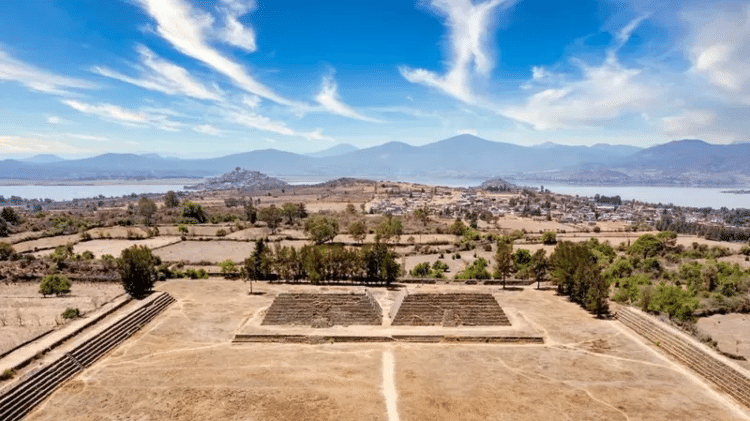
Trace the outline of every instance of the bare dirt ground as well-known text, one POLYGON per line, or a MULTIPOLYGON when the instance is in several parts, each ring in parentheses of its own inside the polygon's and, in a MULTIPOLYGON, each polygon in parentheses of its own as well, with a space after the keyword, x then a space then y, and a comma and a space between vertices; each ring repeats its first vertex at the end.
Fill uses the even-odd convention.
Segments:
POLYGON ((725 352, 745 357, 747 361, 735 361, 739 364, 750 370, 750 314, 742 314, 734 313, 723 315, 719 314, 708 317, 699 318, 697 324, 698 328, 709 335, 718 342, 719 349, 725 352))
POLYGON ((653 420, 676 419, 736 420, 750 418, 721 394, 713 391, 684 369, 662 356, 616 321, 598 320, 550 291, 507 291, 496 295, 501 304, 516 308, 545 337, 546 345, 354 344, 297 345, 293 344, 231 344, 234 332, 250 318, 259 315, 271 302, 274 294, 289 287, 256 282, 255 289, 263 295, 249 295, 243 281, 205 280, 180 280, 159 284, 158 288, 169 292, 179 301, 112 353, 64 385, 29 416, 29 420, 203 420, 210 419, 315 420, 423 420, 653 420))
POLYGON ((33 251, 37 249, 48 249, 69 243, 75 243, 80 240, 80 236, 76 234, 74 235, 67 235, 43 238, 14 244, 13 247, 17 252, 22 252, 33 251))
POLYGON ((50 296, 45 299, 38 291, 39 285, 35 283, 0 283, 0 354, 54 327, 63 322, 61 315, 66 308, 78 308, 83 314, 103 305, 123 293, 122 285, 114 283, 73 283, 70 295, 59 297, 50 296))
POLYGON ((184 241, 154 251, 154 254, 160 256, 164 262, 178 262, 182 261, 195 262, 199 262, 204 261, 212 263, 218 263, 227 259, 231 259, 236 262, 240 262, 249 256, 254 248, 254 244, 249 242, 229 241, 184 241))
POLYGON ((101 258, 101 256, 107 254, 118 257, 124 249, 131 247, 134 245, 146 246, 152 249, 163 246, 180 242, 181 241, 179 237, 160 236, 149 239, 141 240, 93 240, 77 244, 74 248, 74 253, 79 254, 85 251, 90 251, 94 254, 95 258, 101 258))

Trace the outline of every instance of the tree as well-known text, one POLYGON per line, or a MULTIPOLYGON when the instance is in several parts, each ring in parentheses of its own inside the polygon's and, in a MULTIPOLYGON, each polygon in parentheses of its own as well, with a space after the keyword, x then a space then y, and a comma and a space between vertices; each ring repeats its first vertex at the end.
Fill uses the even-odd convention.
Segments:
POLYGON ((394 281, 401 274, 401 266, 396 262, 394 253, 390 252, 385 244, 379 243, 366 245, 362 250, 362 260, 364 265, 366 276, 370 281, 382 282, 388 285, 394 281))
POLYGON ((546 245, 553 245, 557 243, 556 237, 556 233, 552 231, 547 231, 543 233, 542 238, 542 243, 546 245))
POLYGON ((513 244, 509 237, 503 235, 497 242, 497 249, 495 255, 496 264, 495 268, 495 277, 501 277, 503 281, 503 288, 504 290, 506 285, 505 283, 506 279, 512 272, 514 267, 513 260, 513 244))
POLYGON ((0 242, 0 261, 7 260, 9 260, 15 253, 15 251, 11 244, 4 242, 0 242))
POLYGON ((146 225, 151 225, 151 220, 152 216, 156 213, 157 209, 156 205, 153 201, 148 198, 144 198, 139 199, 138 206, 138 213, 144 217, 146 225))
POLYGON ((180 205, 180 201, 176 193, 175 192, 170 190, 165 194, 164 199, 164 205, 169 208, 174 208, 179 206, 180 205))
POLYGON ((338 221, 333 218, 327 217, 318 217, 312 218, 312 217, 306 221, 304 229, 305 231, 313 242, 319 245, 327 242, 333 240, 338 233, 339 228, 338 225, 338 221))
POLYGON ((417 218, 423 225, 423 227, 427 227, 426 226, 429 221, 429 216, 430 212, 428 208, 427 207, 423 207, 415 210, 414 213, 415 218, 417 218))
POLYGON ((367 233, 367 227, 365 222, 360 220, 353 223, 349 225, 348 230, 349 235, 357 242, 361 243, 365 240, 367 233))
POLYGON ((0 213, 0 217, 10 224, 18 224, 21 220, 21 219, 17 212, 11 207, 4 207, 0 213))
POLYGON ((54 294, 57 296, 70 293, 72 285, 72 283, 66 276, 58 274, 52 274, 45 276, 41 282, 39 292, 45 297, 54 294))
POLYGON ((9 233, 9 230, 8 225, 4 219, 0 217, 0 237, 8 237, 9 233))
POLYGON ((538 285, 538 290, 540 287, 540 283, 544 278, 546 274, 549 264, 546 258, 546 251, 540 247, 532 256, 531 263, 531 267, 536 280, 538 285))
POLYGON ((151 291, 156 280, 157 273, 156 268, 158 262, 158 258, 152 254, 151 250, 145 246, 135 245, 123 250, 120 258, 117 259, 118 272, 119 272, 124 289, 132 297, 139 298, 144 296, 151 291))
POLYGON ((491 275, 486 268, 490 265, 485 258, 479 257, 469 266, 464 270, 456 274, 455 279, 490 279, 491 275))
POLYGON ((297 204, 291 203, 284 203, 281 208, 283 214, 287 219, 287 224, 292 225, 295 218, 303 218, 303 210, 304 208, 297 204))
POLYGON ((258 214, 258 219, 266 223, 269 228, 271 229, 273 234, 275 234, 276 230, 281 222, 283 221, 283 214, 282 209, 277 208, 274 204, 269 207, 265 208, 261 208, 258 214))
POLYGON ((201 205, 190 201, 184 201, 181 206, 181 214, 183 218, 185 218, 186 222, 195 223, 204 223, 208 220, 208 216, 201 205))
POLYGON ((389 216, 381 222, 375 229, 376 235, 376 242, 381 242, 387 244, 393 239, 397 243, 400 237, 403 233, 403 227, 401 219, 389 216))
POLYGON ((469 228, 462 222, 460 218, 458 218, 447 228, 447 232, 450 234, 458 236, 462 236, 469 228))
POLYGON ((350 215, 356 215, 357 213, 356 207, 353 204, 349 203, 346 208, 346 213, 350 215))
POLYGON ((221 273, 227 277, 234 277, 237 273, 238 268, 237 263, 230 259, 225 260, 218 264, 221 268, 221 273))
POLYGON ((252 224, 253 224, 257 221, 258 213, 256 208, 251 204, 244 207, 245 214, 246 216, 246 220, 252 224))

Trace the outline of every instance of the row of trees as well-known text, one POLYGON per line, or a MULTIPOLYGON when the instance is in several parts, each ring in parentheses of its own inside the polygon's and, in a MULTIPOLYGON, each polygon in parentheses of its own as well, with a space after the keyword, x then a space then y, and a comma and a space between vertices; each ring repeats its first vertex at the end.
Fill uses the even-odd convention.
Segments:
POLYGON ((250 280, 301 280, 306 279, 315 284, 334 281, 350 281, 391 284, 401 273, 401 267, 396 261, 394 253, 383 243, 365 244, 361 249, 347 248, 339 244, 317 244, 305 245, 299 249, 287 246, 271 248, 262 238, 255 242, 255 250, 244 262, 244 275, 250 280))

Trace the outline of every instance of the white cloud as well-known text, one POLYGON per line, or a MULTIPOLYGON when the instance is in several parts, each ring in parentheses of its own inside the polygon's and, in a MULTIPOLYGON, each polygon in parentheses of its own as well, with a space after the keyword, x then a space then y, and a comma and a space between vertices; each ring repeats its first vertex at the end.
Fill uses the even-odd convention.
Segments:
POLYGON ((693 66, 693 71, 704 77, 712 84, 732 93, 742 93, 746 94, 750 85, 750 5, 745 4, 741 6, 736 5, 731 7, 723 8, 706 9, 702 8, 698 11, 684 14, 691 31, 688 54, 693 66))
POLYGON ((632 20, 625 26, 621 30, 617 32, 616 36, 618 43, 618 48, 622 46, 627 43, 635 30, 639 27, 642 22, 650 17, 650 14, 643 14, 632 20))
POLYGON ((475 4, 470 0, 432 0, 431 4, 434 9, 447 17, 447 25, 449 29, 450 56, 450 69, 444 76, 425 69, 413 69, 406 67, 400 67, 400 72, 405 79, 412 83, 418 83, 438 89, 466 103, 473 103, 477 102, 471 86, 471 79, 474 73, 487 77, 494 66, 494 62, 488 46, 488 38, 492 28, 494 11, 506 0, 492 0, 481 3, 475 4))
POLYGON ((220 39, 228 44, 242 49, 248 52, 255 52, 257 49, 256 36, 254 30, 243 25, 239 22, 238 18, 248 13, 256 8, 255 1, 222 0, 223 6, 221 8, 225 14, 224 19, 225 27, 220 31, 220 39))
POLYGON ((674 137, 698 137, 705 128, 713 123, 716 119, 716 113, 709 110, 692 110, 678 115, 661 118, 664 131, 668 135, 674 137))
POLYGON ((544 89, 531 95, 522 107, 506 107, 500 110, 501 114, 518 121, 530 124, 539 130, 584 126, 614 119, 628 112, 640 113, 652 106, 662 91, 659 86, 645 82, 640 70, 623 67, 611 53, 601 66, 595 67, 579 64, 584 75, 581 80, 561 84, 557 87, 544 89))
POLYGON ((50 124, 57 125, 64 124, 68 123, 68 121, 57 116, 50 116, 47 118, 47 122, 50 124))
POLYGON ((457 130, 456 134, 458 135, 467 134, 474 136, 478 136, 478 134, 477 130, 471 129, 459 129, 461 130, 457 130))
POLYGON ((65 143, 52 140, 36 138, 30 138, 15 136, 6 136, 0 135, 0 149, 5 154, 11 155, 16 154, 41 153, 58 153, 71 154, 89 152, 88 150, 65 143))
POLYGON ((368 122, 379 123, 382 121, 360 114, 351 107, 340 100, 338 93, 338 88, 336 83, 332 76, 328 76, 323 78, 322 88, 316 97, 316 101, 326 110, 331 113, 358 120, 368 122))
POLYGON ((286 124, 282 122, 273 120, 268 117, 252 112, 243 112, 227 111, 227 117, 229 121, 255 129, 290 136, 296 136, 297 134, 294 130, 286 126, 286 124))
MULTIPOLYGON (((231 79, 235 85, 247 92, 283 105, 295 105, 294 101, 284 98, 253 78, 242 65, 228 58, 208 44, 208 39, 216 35, 213 16, 201 10, 192 7, 190 3, 183 0, 137 0, 142 7, 157 23, 156 32, 176 49, 186 55, 200 61, 231 79)), ((234 4, 237 2, 228 2, 234 4)))
POLYGON ((202 125, 201 125, 193 127, 192 130, 196 132, 213 136, 221 136, 223 132, 219 129, 213 126, 206 124, 202 125))
POLYGON ((182 124, 174 121, 169 120, 168 116, 164 114, 158 114, 141 111, 129 110, 119 106, 111 104, 90 104, 74 100, 63 100, 62 103, 80 112, 97 116, 105 120, 122 124, 128 126, 145 127, 150 126, 169 131, 179 131, 182 124))
POLYGON ((326 136, 322 134, 322 128, 318 128, 310 132, 302 133, 300 135, 308 140, 325 141, 333 142, 335 139, 331 137, 326 136))
POLYGON ((34 91, 58 95, 72 95, 67 89, 92 89, 96 87, 94 84, 83 80, 61 76, 20 61, 13 58, 0 47, 0 80, 15 81, 34 91))
POLYGON ((109 138, 101 136, 89 135, 79 134, 65 133, 64 136, 76 139, 82 140, 95 141, 102 142, 106 142, 110 140, 109 138))
POLYGON ((262 99, 256 95, 244 95, 241 102, 251 109, 256 109, 260 106, 262 99))
POLYGON ((209 88, 190 76, 186 69, 164 60, 143 45, 139 45, 137 49, 143 66, 140 77, 131 77, 105 67, 97 66, 91 70, 98 74, 147 89, 156 91, 171 95, 184 95, 194 98, 212 100, 216 101, 221 100, 221 93, 216 89, 209 88))

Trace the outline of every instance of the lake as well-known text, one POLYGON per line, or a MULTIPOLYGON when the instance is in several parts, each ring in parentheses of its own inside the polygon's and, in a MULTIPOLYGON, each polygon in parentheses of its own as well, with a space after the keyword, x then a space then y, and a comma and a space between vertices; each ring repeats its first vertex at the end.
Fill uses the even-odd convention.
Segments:
MULTIPOLYGON (((543 186, 553 192, 572 195, 591 196, 597 194, 609 196, 619 195, 623 200, 635 200, 650 203, 672 204, 682 206, 722 208, 750 208, 750 195, 722 193, 720 192, 729 188, 662 187, 643 187, 587 186, 547 183, 543 186)), ((179 191, 183 190, 183 184, 143 184, 128 184, 44 185, 24 185, 0 186, 0 194, 6 198, 14 195, 29 199, 33 198, 58 200, 70 200, 76 198, 90 198, 102 195, 106 197, 146 193, 164 193, 170 190, 179 191)), ((479 186, 485 179, 453 178, 399 177, 392 180, 450 187, 466 187, 479 186)), ((293 185, 317 183, 335 179, 334 177, 296 176, 279 176, 279 178, 293 185)), ((185 184, 191 184, 195 182, 185 181, 185 184)))

